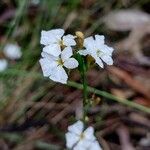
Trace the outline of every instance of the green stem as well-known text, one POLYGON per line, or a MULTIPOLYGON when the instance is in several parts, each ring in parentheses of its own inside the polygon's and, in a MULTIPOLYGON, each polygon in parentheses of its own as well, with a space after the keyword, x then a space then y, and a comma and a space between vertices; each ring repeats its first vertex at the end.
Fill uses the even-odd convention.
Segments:
MULTIPOLYGON (((118 102, 122 104, 136 109, 144 112, 150 114, 150 108, 139 104, 134 102, 131 100, 130 100, 119 98, 107 92, 99 90, 95 88, 89 87, 88 85, 87 90, 89 92, 94 93, 100 96, 107 98, 108 100, 112 100, 118 102)), ((16 76, 29 77, 40 79, 45 79, 42 74, 35 72, 29 72, 25 70, 9 69, 5 70, 7 71, 1 72, 0 73, 0 79, 3 78, 7 79, 8 78, 16 76)), ((83 85, 72 81, 68 81, 67 87, 68 86, 72 87, 83 90, 83 85)), ((48 81, 52 84, 56 84, 54 83, 49 81, 49 78, 48 81)), ((3 106, 1 101, 1 103, 0 102, 2 108, 3 106)))
MULTIPOLYGON (((136 109, 140 110, 149 114, 150 114, 150 108, 144 106, 134 102, 130 101, 129 100, 117 97, 107 92, 96 89, 88 86, 87 89, 88 92, 91 92, 104 97, 108 99, 110 99, 123 104, 127 106, 129 106, 136 109)), ((70 81, 68 81, 68 86, 69 86, 79 89, 83 89, 83 86, 80 84, 70 81)))
POLYGON ((86 122, 87 110, 88 102, 88 98, 87 85, 86 72, 86 68, 83 57, 82 59, 82 70, 80 72, 82 78, 83 90, 83 118, 84 122, 86 122))

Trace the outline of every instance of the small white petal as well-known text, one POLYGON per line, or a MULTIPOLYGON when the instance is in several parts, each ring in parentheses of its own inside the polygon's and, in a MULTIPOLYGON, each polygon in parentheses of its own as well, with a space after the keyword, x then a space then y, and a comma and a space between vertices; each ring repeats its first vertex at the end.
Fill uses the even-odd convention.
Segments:
POLYGON ((75 150, 87 150, 87 148, 78 144, 72 149, 75 150))
POLYGON ((46 46, 43 48, 43 52, 45 52, 49 54, 57 57, 58 56, 61 54, 61 49, 59 45, 57 44, 52 44, 48 46, 46 46))
POLYGON ((43 31, 42 30, 41 35, 40 43, 44 45, 49 45, 52 41, 52 43, 57 42, 55 37, 53 35, 52 37, 51 31, 43 31))
POLYGON ((102 68, 104 68, 104 65, 100 58, 96 58, 98 59, 95 59, 96 63, 102 68))
POLYGON ((58 57, 56 57, 45 52, 42 52, 41 55, 44 59, 45 58, 52 60, 50 61, 54 60, 56 60, 54 61, 58 60, 58 57))
POLYGON ((67 82, 68 77, 65 71, 62 66, 56 66, 58 67, 54 68, 52 73, 49 78, 54 81, 56 82, 60 82, 61 83, 66 84, 67 82))
POLYGON ((22 54, 21 49, 18 45, 14 44, 8 44, 4 47, 4 51, 3 51, 6 57, 7 57, 13 60, 21 58, 22 54))
POLYGON ((96 63, 102 68, 104 67, 104 65, 101 59, 95 55, 92 54, 91 56, 94 58, 96 63))
POLYGON ((61 54, 61 57, 63 61, 67 60, 69 58, 73 55, 72 48, 71 47, 68 47, 64 48, 64 49, 61 54))
POLYGON ((104 44, 104 40, 106 38, 102 35, 95 35, 95 40, 97 45, 103 45, 104 44))
POLYGON ((84 127, 83 122, 79 121, 76 122, 76 123, 68 127, 68 131, 69 131, 78 135, 80 135, 82 132, 84 127))
POLYGON ((87 140, 84 138, 85 139, 81 139, 77 144, 75 148, 77 150, 80 148, 82 148, 84 150, 85 149, 86 150, 90 147, 91 141, 87 140))
POLYGON ((112 60, 111 56, 104 55, 102 56, 101 57, 101 58, 106 64, 111 65, 113 64, 113 58, 112 60))
POLYGON ((94 131, 93 127, 88 127, 84 132, 85 139, 92 141, 94 141, 95 140, 94 131))
POLYGON ((90 55, 89 51, 87 50, 80 50, 77 52, 81 55, 85 56, 89 54, 90 55))
POLYGON ((62 29, 52 29, 54 30, 50 30, 52 34, 61 36, 62 37, 63 36, 65 31, 62 29))
POLYGON ((56 62, 51 60, 52 59, 42 58, 39 60, 43 73, 43 75, 46 77, 50 76, 53 71, 53 68, 57 66, 56 62))
POLYGON ((64 31, 63 29, 53 29, 55 30, 44 31, 44 30, 41 32, 41 36, 40 43, 44 45, 48 45, 53 43, 53 44, 58 42, 58 40, 61 40, 62 35, 63 37, 64 31))
POLYGON ((64 66, 69 69, 73 69, 77 67, 78 67, 78 61, 74 58, 70 58, 68 59, 64 62, 64 66))
POLYGON ((74 36, 69 34, 65 36, 63 36, 63 42, 65 46, 75 46, 76 44, 75 39, 74 41, 74 36))
POLYGON ((94 50, 94 40, 92 36, 89 37, 84 39, 84 47, 89 50, 94 50))
POLYGON ((80 137, 72 133, 69 132, 65 134, 66 138, 66 146, 67 148, 71 148, 78 142, 79 138, 80 137))
POLYGON ((99 46, 99 48, 103 53, 108 55, 111 56, 113 51, 115 50, 113 48, 108 46, 104 44, 104 45, 99 46))
POLYGON ((0 72, 4 71, 4 69, 5 71, 8 65, 8 63, 6 59, 0 59, 0 72))
POLYGON ((102 150, 102 149, 99 144, 98 141, 94 141, 94 143, 93 141, 89 148, 89 150, 102 150))

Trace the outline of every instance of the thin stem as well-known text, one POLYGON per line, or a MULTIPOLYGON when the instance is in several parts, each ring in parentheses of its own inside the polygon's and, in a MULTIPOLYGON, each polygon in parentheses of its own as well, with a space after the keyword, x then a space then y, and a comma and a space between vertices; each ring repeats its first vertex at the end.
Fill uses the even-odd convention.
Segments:
MULTIPOLYGON (((115 96, 105 91, 102 91, 95 88, 93 88, 89 86, 87 88, 88 93, 89 92, 94 93, 103 97, 107 98, 108 100, 112 100, 118 102, 122 104, 136 109, 146 113, 150 114, 150 108, 147 107, 134 102, 131 100, 123 99, 115 96)), ((9 69, 5 70, 7 71, 1 72, 0 73, 0 78, 7 78, 15 76, 30 77, 41 79, 45 79, 42 74, 35 72, 29 72, 25 70, 9 69)), ((67 87, 68 86, 72 87, 83 90, 83 85, 72 81, 68 81, 67 87)), ((50 82, 50 84, 54 84, 56 83, 50 82)), ((3 106, 2 104, 1 106, 3 106)))
POLYGON ((83 66, 83 74, 82 78, 83 82, 83 94, 84 104, 86 105, 88 103, 87 94, 87 85, 86 72, 85 63, 83 66))
MULTIPOLYGON (((137 103, 133 102, 130 100, 120 98, 113 95, 107 92, 96 89, 88 86, 87 89, 88 92, 91 92, 104 97, 108 99, 110 99, 123 104, 127 106, 129 106, 136 109, 140 110, 149 114, 150 114, 150 108, 144 106, 137 103)), ((68 86, 75 87, 73 88, 83 89, 83 86, 80 84, 70 81, 68 81, 68 86)))
POLYGON ((83 90, 83 118, 84 122, 85 122, 87 114, 88 99, 87 86, 86 72, 86 68, 83 57, 82 60, 82 70, 80 72, 82 78, 83 90))

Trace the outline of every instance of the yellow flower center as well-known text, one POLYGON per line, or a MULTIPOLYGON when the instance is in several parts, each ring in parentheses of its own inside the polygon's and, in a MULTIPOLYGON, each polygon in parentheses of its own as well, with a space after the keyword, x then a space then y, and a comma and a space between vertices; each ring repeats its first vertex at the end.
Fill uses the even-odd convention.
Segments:
POLYGON ((63 49, 67 46, 64 45, 64 41, 62 40, 61 40, 59 42, 60 47, 63 49))
POLYGON ((58 65, 64 66, 63 65, 64 61, 63 63, 62 59, 58 59, 57 61, 58 65))
POLYGON ((59 43, 60 46, 64 45, 63 40, 60 40, 59 43))
POLYGON ((81 133, 80 138, 80 140, 84 139, 85 136, 84 133, 81 133))
POLYGON ((98 49, 96 53, 98 57, 102 52, 98 49))

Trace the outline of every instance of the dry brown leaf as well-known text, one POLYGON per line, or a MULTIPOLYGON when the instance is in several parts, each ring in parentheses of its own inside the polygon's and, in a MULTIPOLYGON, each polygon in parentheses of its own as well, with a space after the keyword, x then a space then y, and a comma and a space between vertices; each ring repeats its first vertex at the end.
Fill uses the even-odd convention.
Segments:
POLYGON ((125 150, 135 150, 135 149, 130 141, 131 141, 130 138, 129 132, 128 128, 123 125, 122 125, 117 129, 117 133, 118 133, 121 145, 122 148, 120 149, 125 150))
POLYGON ((125 71, 119 68, 115 67, 108 67, 108 71, 122 80, 129 86, 133 89, 140 93, 144 95, 145 97, 150 98, 150 94, 148 89, 145 88, 143 84, 136 80, 125 71))

